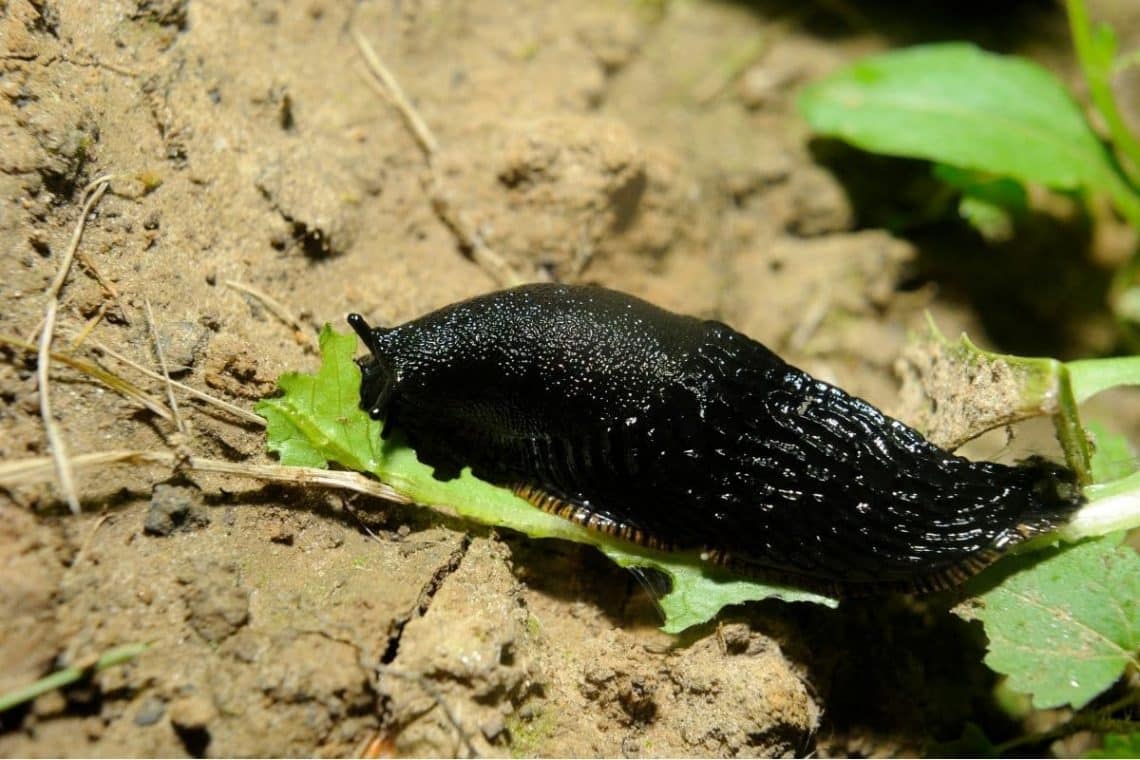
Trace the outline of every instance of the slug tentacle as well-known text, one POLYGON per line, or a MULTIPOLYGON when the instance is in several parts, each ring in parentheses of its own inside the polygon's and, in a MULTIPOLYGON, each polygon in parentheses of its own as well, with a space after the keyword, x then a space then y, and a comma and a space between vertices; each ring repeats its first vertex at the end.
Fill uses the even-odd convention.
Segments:
POLYGON ((1039 459, 1015 467, 967 460, 939 449, 910 428, 864 402, 787 364, 764 346, 722 324, 670 313, 635 298, 598 288, 534 284, 471 299, 389 330, 370 329, 357 314, 349 319, 373 355, 362 361, 361 407, 405 431, 420 459, 448 477, 467 464, 478 477, 510 488, 542 508, 595 529, 659 549, 704 549, 711 561, 847 593, 890 588, 929 590, 959 583, 1015 543, 1062 523, 1082 501, 1070 472, 1039 459))

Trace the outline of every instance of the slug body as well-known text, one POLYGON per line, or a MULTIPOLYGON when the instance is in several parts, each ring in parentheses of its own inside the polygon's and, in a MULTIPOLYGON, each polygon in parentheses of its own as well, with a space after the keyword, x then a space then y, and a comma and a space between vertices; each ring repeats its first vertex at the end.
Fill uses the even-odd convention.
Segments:
POLYGON ((460 302, 394 328, 370 328, 357 313, 348 318, 372 355, 362 360, 361 405, 370 415, 404 431, 420 459, 446 479, 467 465, 482 479, 508 487, 543 508, 593 528, 659 549, 703 549, 713 561, 845 594, 885 589, 931 590, 959 583, 1013 544, 1064 521, 1082 501, 1069 471, 1037 459, 1016 466, 970 461, 937 448, 911 428, 862 401, 791 366, 761 344, 720 323, 672 313, 625 294, 594 287, 543 284, 519 287, 460 302))

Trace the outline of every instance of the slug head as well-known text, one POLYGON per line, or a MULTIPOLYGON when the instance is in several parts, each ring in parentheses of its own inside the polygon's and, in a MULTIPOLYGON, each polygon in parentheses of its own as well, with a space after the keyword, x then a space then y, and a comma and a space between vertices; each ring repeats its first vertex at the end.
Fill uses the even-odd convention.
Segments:
POLYGON ((391 330, 371 327, 359 313, 348 314, 347 321, 371 353, 369 357, 357 358, 356 362, 362 373, 360 392, 360 407, 366 411, 373 420, 384 419, 395 388, 396 380, 394 372, 382 353, 378 338, 391 330))

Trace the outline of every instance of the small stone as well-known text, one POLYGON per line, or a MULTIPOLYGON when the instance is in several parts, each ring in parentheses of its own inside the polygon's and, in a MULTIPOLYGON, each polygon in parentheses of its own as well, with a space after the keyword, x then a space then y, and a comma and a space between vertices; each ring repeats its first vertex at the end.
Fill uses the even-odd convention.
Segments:
POLYGON ((144 532, 149 535, 167 536, 176 531, 191 531, 199 529, 209 524, 209 517, 205 507, 199 503, 199 493, 197 489, 189 486, 175 486, 167 484, 158 484, 153 488, 151 502, 144 523, 144 532))
POLYGON ((210 338, 210 332, 208 328, 196 322, 180 321, 163 324, 159 330, 159 338, 169 374, 173 376, 181 375, 190 371, 204 350, 210 338))
POLYGON ((170 711, 170 716, 172 724, 181 729, 196 729, 205 728, 216 716, 216 710, 210 701, 201 695, 195 695, 182 698, 171 704, 170 711))
POLYGON ((483 722, 480 726, 480 730, 483 735, 489 742, 494 740, 503 733, 505 727, 505 723, 501 717, 493 717, 483 722))
POLYGON ((618 700, 621 707, 634 722, 641 723, 648 723, 656 716, 657 706, 654 699, 655 693, 655 686, 639 678, 633 678, 618 693, 618 700))
POLYGON ((151 696, 146 699, 140 707, 133 720, 135 725, 143 727, 153 725, 159 721, 165 713, 166 709, 165 702, 158 698, 151 696))
POLYGON ((37 698, 33 704, 33 712, 40 717, 54 716, 63 713, 67 707, 67 699, 61 691, 57 690, 53 690, 44 694, 37 698))
POLYGON ((277 530, 270 536, 270 542, 286 546, 293 546, 295 539, 295 535, 292 529, 283 526, 279 526, 277 530))
POLYGON ((211 740, 208 725, 217 715, 217 711, 211 702, 202 696, 189 696, 172 703, 170 709, 170 720, 173 728, 189 754, 196 757, 205 757, 211 740))
POLYGON ((788 86, 788 81, 781 80, 779 74, 768 67, 759 65, 748 69, 740 79, 738 87, 738 96, 742 104, 749 109, 757 109, 762 107, 788 86))
POLYGON ((106 726, 101 717, 97 716, 90 716, 82 722, 83 728, 86 738, 93 742, 97 742, 102 738, 106 731, 106 726))
POLYGON ((191 592, 187 601, 191 616, 189 620, 190 626, 209 643, 218 643, 232 635, 247 623, 249 618, 249 592, 243 588, 237 587, 214 586, 208 589, 196 587, 191 592))

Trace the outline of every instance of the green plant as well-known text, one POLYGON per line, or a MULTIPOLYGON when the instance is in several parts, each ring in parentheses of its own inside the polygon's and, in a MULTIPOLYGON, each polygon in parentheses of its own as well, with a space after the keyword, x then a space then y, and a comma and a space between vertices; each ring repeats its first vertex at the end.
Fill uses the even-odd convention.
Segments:
MULTIPOLYGON (((1140 142, 1125 124, 1109 81, 1136 57, 1119 59, 1114 30, 1091 23, 1083 0, 1066 0, 1072 38, 1093 104, 1105 126, 1108 140, 1103 142, 1063 85, 1048 71, 1025 59, 991 54, 965 43, 925 45, 866 58, 804 88, 798 103, 816 133, 839 138, 870 152, 934 161, 935 176, 960 193, 959 213, 983 232, 1004 229, 1027 208, 1026 185, 1034 184, 1083 198, 1104 197, 1133 228, 1140 231, 1140 142)), ((1078 711, 1068 722, 1048 733, 991 746, 974 726, 962 740, 972 754, 997 753, 1081 729, 1106 732, 1102 756, 1121 756, 1135 750, 1140 723, 1116 719, 1140 700, 1135 690, 1101 710, 1084 709, 1126 674, 1140 672, 1140 556, 1116 532, 1137 526, 1130 507, 1117 508, 1140 499, 1140 480, 1128 442, 1080 420, 1077 405, 1106 387, 1140 384, 1140 356, 1069 362, 1007 358, 1023 372, 1022 402, 1044 410, 1053 401, 1058 434, 1070 465, 1080 474, 1091 504, 1059 537, 1070 542, 1082 535, 1104 537, 1007 558, 966 586, 973 595, 954 612, 982 623, 990 643, 985 663, 1007 677, 1006 688, 1031 696, 1034 708, 1069 706, 1078 711)), ((1135 337, 1140 320, 1140 253, 1117 271, 1108 300, 1126 336, 1135 337)), ((981 353, 965 341, 954 347, 961 362, 981 353)))
MULTIPOLYGON (((1034 542, 1040 551, 1002 560, 975 580, 972 600, 956 608, 961 616, 982 621, 993 643, 987 662, 1021 688, 1032 691, 1038 704, 1083 706, 1114 683, 1126 669, 1138 667, 1136 648, 1140 647, 1140 560, 1130 548, 1120 546, 1117 531, 1140 524, 1140 474, 1117 468, 1125 440, 1101 434, 1097 456, 1090 456, 1077 410, 1078 402, 1101 390, 1122 383, 1140 383, 1140 362, 1135 358, 1094 360, 1070 363, 985 354, 964 340, 948 346, 958 362, 1007 361, 1020 379, 1025 408, 1053 407, 1071 461, 1089 483, 1084 490, 1090 501, 1074 521, 1046 542, 1034 542), (1074 646, 1044 663, 1035 656, 1042 648, 1056 648, 1056 634, 1074 646), (1064 581, 1079 572, 1081 585, 1064 581)), ((322 366, 315 375, 287 374, 278 379, 283 395, 259 402, 256 411, 267 419, 268 445, 289 466, 327 467, 331 463, 373 475, 416 503, 444 508, 477 523, 512 529, 535 538, 556 538, 594 545, 622 567, 652 567, 670 576, 673 590, 661 599, 666 631, 677 632, 712 619, 724 606, 770 597, 835 606, 835 600, 795 589, 762 584, 709 567, 693 555, 655 552, 594 532, 540 511, 508 491, 480 481, 467 472, 453 481, 440 481, 397 436, 381 439, 382 426, 358 408, 360 372, 352 360, 357 341, 326 326, 321 335, 322 366)))
MULTIPOLYGON (((1079 474, 1088 503, 1070 524, 994 565, 966 586, 970 596, 954 612, 981 623, 991 641, 987 664, 1005 676, 1010 689, 1029 694, 1037 707, 1068 705, 1079 711, 1140 665, 1140 557, 1121 541, 1121 532, 1140 525, 1140 473, 1135 472, 1127 441, 1081 421, 1078 405, 1099 391, 1122 385, 1140 385, 1140 357, 1063 362, 988 354, 964 340, 945 344, 955 362, 1004 362, 1021 381, 1017 415, 1052 414, 1069 465, 1079 474)), ((1024 205, 1026 182, 1082 194, 1107 193, 1122 214, 1140 226, 1140 196, 1116 159, 1097 139, 1072 99, 1049 74, 1027 62, 991 56, 967 45, 942 45, 878 57, 808 89, 802 103, 816 127, 878 151, 940 160, 939 174, 985 211, 1024 205), (968 80, 947 83, 947 71, 968 80)), ((352 361, 356 340, 326 328, 321 333, 322 366, 316 375, 287 374, 278 379, 283 395, 260 402, 257 410, 268 422, 269 447, 286 464, 326 468, 330 463, 371 474, 417 503, 444 508, 474 522, 512 529, 535 538, 556 538, 594 545, 623 567, 654 567, 672 578, 672 590, 661 601, 667 631, 677 632, 712 619, 723 606, 770 597, 835 606, 835 600, 789 588, 759 584, 710 567, 694 555, 657 553, 590 531, 537 510, 508 491, 480 481, 467 472, 453 481, 437 481, 397 434, 382 440, 381 427, 358 408, 360 372, 352 361)), ((1064 726, 1116 732, 1120 741, 1105 747, 1126 746, 1138 725, 1113 718, 1131 700, 1111 704, 1112 713, 1083 710, 1064 726)), ((986 741, 975 728, 970 747, 986 741)))
MULTIPOLYGON (((1116 36, 1110 26, 1090 24, 1084 0, 1066 0, 1072 36, 1093 104, 1109 132, 1107 148, 1064 86, 1049 71, 1026 59, 987 53, 965 42, 923 45, 866 58, 806 87, 799 96, 799 108, 816 133, 841 139, 869 152, 934 161, 936 176, 961 193, 959 212, 984 233, 1024 210, 1026 183, 1085 197, 1104 196, 1134 229, 1140 230, 1140 140, 1126 126, 1109 82, 1115 73, 1136 61, 1135 56, 1118 57, 1116 36)), ((1108 300, 1126 335, 1135 338, 1140 324, 1140 255, 1134 255, 1116 274, 1108 300)))

